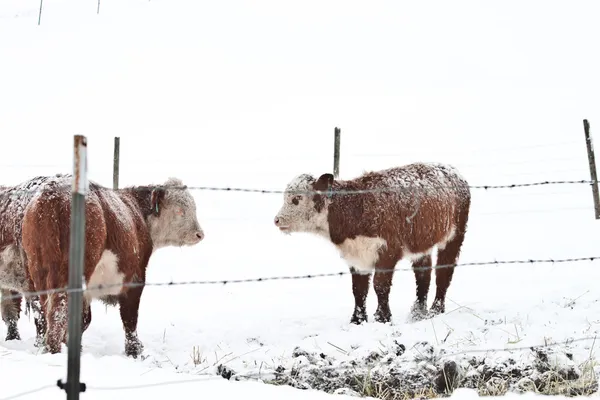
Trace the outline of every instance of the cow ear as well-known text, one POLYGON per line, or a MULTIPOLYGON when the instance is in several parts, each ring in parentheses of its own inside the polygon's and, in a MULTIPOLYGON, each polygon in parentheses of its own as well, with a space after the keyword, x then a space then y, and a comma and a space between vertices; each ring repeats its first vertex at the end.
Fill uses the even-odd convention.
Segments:
POLYGON ((332 185, 334 180, 334 176, 330 173, 326 173, 322 175, 318 178, 318 179, 314 184, 314 189, 318 191, 326 191, 330 189, 332 185))
POLYGON ((162 205, 165 195, 165 190, 162 188, 156 188, 152 190, 151 195, 151 211, 153 215, 158 216, 160 215, 160 209, 162 205))

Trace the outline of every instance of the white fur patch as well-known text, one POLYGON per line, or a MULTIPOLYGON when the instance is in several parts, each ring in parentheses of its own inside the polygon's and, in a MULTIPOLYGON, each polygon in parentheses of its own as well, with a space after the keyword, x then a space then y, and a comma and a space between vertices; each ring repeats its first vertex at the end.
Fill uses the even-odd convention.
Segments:
POLYGON ((383 239, 379 237, 374 237, 358 236, 354 239, 347 239, 341 244, 336 246, 340 252, 343 259, 352 267, 354 267, 357 272, 368 273, 373 271, 379 258, 379 251, 382 247, 387 245, 387 242, 383 239))
POLYGON ((410 251, 405 249, 403 252, 403 259, 413 262, 420 259, 425 256, 429 255, 431 256, 435 247, 435 246, 430 248, 423 252, 418 253, 420 252, 415 253, 411 252, 410 251))
POLYGON ((118 295, 123 288, 124 274, 118 270, 118 258, 111 250, 104 250, 103 254, 86 286, 90 289, 85 291, 85 296, 88 302, 92 299, 110 295, 118 295), (98 289, 98 285, 110 285, 109 287, 98 289))
POLYGON ((448 233, 437 245, 438 251, 444 250, 448 242, 452 241, 454 238, 456 234, 456 226, 454 225, 453 224, 448 233))
POLYGON ((432 260, 435 265, 435 261, 433 260, 434 256, 437 257, 437 252, 444 250, 448 242, 455 238, 456 232, 456 228, 453 224, 449 230, 447 234, 438 242, 433 246, 422 252, 413 252, 405 246, 403 252, 403 259, 413 262, 427 255, 432 256, 432 260))
POLYGON ((8 245, 0 254, 0 287, 20 291, 26 291, 27 289, 25 272, 21 262, 19 254, 14 245, 8 245))

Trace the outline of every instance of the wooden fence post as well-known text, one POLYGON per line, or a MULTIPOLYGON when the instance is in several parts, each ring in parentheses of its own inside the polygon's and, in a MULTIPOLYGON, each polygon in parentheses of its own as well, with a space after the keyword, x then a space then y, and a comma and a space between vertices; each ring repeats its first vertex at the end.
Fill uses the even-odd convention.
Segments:
POLYGON ((341 134, 340 128, 336 127, 335 126, 334 133, 334 161, 333 174, 335 178, 338 178, 339 174, 340 149, 340 132, 341 134))
POLYGON ((595 219, 600 219, 600 198, 599 193, 597 173, 596 169, 595 158, 592 141, 590 134, 590 125, 587 119, 584 119, 583 122, 584 126, 584 130, 587 148, 588 158, 592 183, 592 191, 594 204, 595 214, 595 219))
POLYGON ((87 166, 87 137, 80 135, 74 135, 74 157, 71 210, 70 233, 68 300, 68 338, 67 381, 64 385, 59 379, 58 386, 66 390, 67 400, 79 400, 81 392, 85 392, 86 388, 84 383, 80 383, 80 355, 81 349, 83 296, 82 289, 85 249, 85 200, 88 189, 87 166))
POLYGON ((43 0, 40 0, 40 5, 38 19, 38 26, 40 25, 41 21, 42 12, 43 4, 43 0))
POLYGON ((120 138, 115 136, 114 141, 114 147, 113 170, 113 188, 114 190, 118 189, 119 183, 119 173, 120 151, 120 138))

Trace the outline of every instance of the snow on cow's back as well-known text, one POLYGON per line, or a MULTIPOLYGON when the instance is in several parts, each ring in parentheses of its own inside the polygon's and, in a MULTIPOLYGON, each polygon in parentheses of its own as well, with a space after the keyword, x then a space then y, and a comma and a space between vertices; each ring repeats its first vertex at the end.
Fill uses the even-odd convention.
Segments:
POLYGON ((41 194, 44 190, 48 191, 48 185, 64 181, 70 176, 62 174, 56 174, 51 176, 38 176, 13 186, 5 186, 0 189, 0 225, 2 225, 3 232, 14 237, 18 243, 21 230, 21 223, 27 206, 30 202, 41 194))
POLYGON ((458 196, 462 201, 470 198, 468 183, 458 170, 454 167, 450 165, 434 162, 418 162, 396 167, 394 167, 375 172, 368 172, 360 177, 361 187, 374 190, 379 189, 391 189, 390 191, 403 198, 413 197, 420 190, 424 190, 429 197, 436 197, 441 199, 455 198, 458 196))

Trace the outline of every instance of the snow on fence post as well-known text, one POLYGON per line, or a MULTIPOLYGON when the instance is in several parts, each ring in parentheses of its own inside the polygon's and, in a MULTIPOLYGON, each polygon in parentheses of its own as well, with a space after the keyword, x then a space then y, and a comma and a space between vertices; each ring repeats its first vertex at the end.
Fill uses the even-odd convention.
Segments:
POLYGON ((335 126, 334 133, 334 161, 333 174, 335 178, 338 178, 339 174, 340 149, 340 132, 341 134, 340 128, 336 127, 335 126))
POLYGON ((595 219, 600 219, 600 200, 596 167, 595 160, 595 156, 593 148, 592 140, 590 134, 590 125, 587 119, 584 119, 583 122, 588 156, 588 160, 589 164, 592 183, 592 191, 594 204, 595 214, 595 219))
POLYGON ((120 137, 115 137, 114 140, 114 145, 113 168, 113 188, 114 190, 118 189, 119 183, 119 173, 120 151, 120 137))
POLYGON ((67 400, 79 400, 81 392, 85 392, 86 388, 85 384, 80 382, 80 355, 81 349, 83 297, 82 291, 85 242, 85 200, 88 189, 87 166, 87 138, 82 135, 74 135, 74 155, 70 233, 68 300, 68 351, 67 380, 64 384, 59 380, 57 385, 66 391, 67 400))

